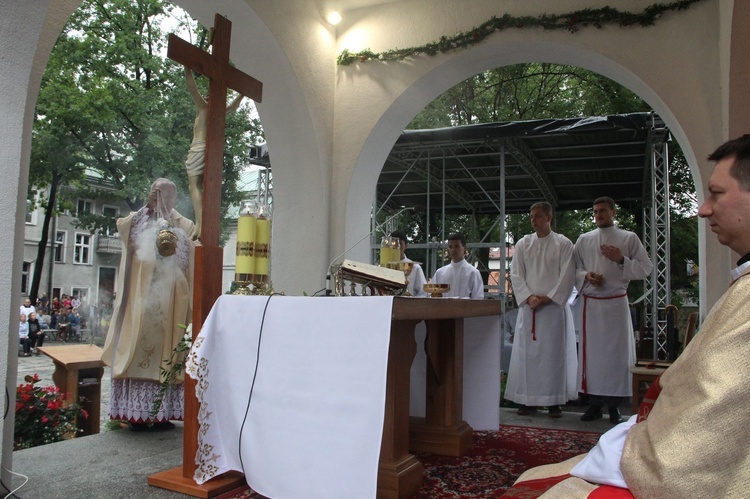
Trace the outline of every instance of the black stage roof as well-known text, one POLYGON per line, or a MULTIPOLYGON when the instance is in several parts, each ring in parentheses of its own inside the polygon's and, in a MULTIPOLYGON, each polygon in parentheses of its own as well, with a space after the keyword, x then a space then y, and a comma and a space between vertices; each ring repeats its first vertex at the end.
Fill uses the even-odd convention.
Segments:
POLYGON ((640 208, 644 197, 644 181, 650 186, 652 145, 660 146, 668 137, 668 131, 659 117, 653 113, 634 113, 630 114, 568 119, 549 119, 518 122, 491 123, 427 130, 408 130, 403 132, 394 146, 382 170, 377 186, 378 202, 394 209, 401 206, 427 206, 429 197, 430 210, 440 210, 443 203, 443 182, 445 186, 445 212, 453 213, 497 214, 500 200, 500 170, 503 151, 505 155, 506 212, 526 212, 532 203, 542 200, 550 201, 559 211, 589 208, 596 197, 611 196, 619 205, 632 209, 640 208))
MULTIPOLYGON (((489 123, 427 130, 406 130, 401 134, 382 168, 377 187, 378 204, 386 206, 389 211, 405 206, 429 206, 431 211, 442 211, 445 184, 445 213, 498 214, 501 196, 500 169, 504 151, 505 170, 506 212, 527 212, 533 202, 547 200, 560 211, 590 208, 593 200, 600 196, 610 196, 621 206, 632 210, 641 209, 645 193, 650 195, 650 174, 653 146, 660 147, 669 137, 668 130, 658 115, 651 112, 594 117, 489 123)), ((266 144, 251 147, 250 163, 271 167, 266 144)))

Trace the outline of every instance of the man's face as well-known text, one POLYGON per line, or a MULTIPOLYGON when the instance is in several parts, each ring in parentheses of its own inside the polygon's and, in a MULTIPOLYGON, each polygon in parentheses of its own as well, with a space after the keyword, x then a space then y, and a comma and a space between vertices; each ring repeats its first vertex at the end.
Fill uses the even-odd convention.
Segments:
POLYGON ((448 247, 449 253, 453 262, 459 262, 464 259, 465 247, 461 242, 461 240, 448 240, 448 247))
POLYGON ((717 236, 720 243, 729 247, 740 255, 744 255, 750 252, 750 192, 742 190, 737 180, 730 173, 730 169, 736 159, 733 157, 720 160, 715 167, 708 183, 708 196, 698 211, 700 217, 708 219, 711 229, 717 236))
POLYGON ((25 307, 29 307, 31 303, 30 304, 30 299, 26 298, 24 301, 24 305, 25 307))
POLYGON ((157 182, 153 184, 148 196, 148 205, 151 210, 155 210, 157 207, 157 200, 162 203, 161 206, 168 214, 174 207, 176 195, 171 184, 164 182, 157 182))
POLYGON ((546 214, 542 208, 535 208, 530 211, 530 220, 532 227, 538 236, 543 237, 549 234, 551 230, 550 226, 552 218, 552 214, 546 214))
POLYGON ((614 220, 616 211, 610 207, 608 203, 598 203, 593 206, 593 210, 594 218, 595 222, 599 228, 603 228, 610 227, 614 224, 614 220))

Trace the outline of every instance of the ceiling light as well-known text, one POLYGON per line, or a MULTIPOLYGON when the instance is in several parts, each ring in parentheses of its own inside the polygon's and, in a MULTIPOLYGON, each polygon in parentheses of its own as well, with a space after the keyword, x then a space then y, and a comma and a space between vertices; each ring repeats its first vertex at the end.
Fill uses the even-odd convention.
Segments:
POLYGON ((326 17, 326 21, 330 24, 334 26, 341 22, 342 18, 342 17, 340 13, 336 11, 331 11, 333 12, 328 13, 326 17))

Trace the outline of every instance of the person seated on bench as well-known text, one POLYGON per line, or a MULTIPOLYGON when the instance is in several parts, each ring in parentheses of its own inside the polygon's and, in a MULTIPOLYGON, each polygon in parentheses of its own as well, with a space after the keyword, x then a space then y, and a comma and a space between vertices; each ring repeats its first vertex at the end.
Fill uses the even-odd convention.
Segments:
POLYGON ((45 335, 40 322, 37 318, 37 314, 35 312, 31 312, 27 318, 29 336, 30 346, 34 353, 39 357, 40 354, 37 348, 43 346, 45 335))
POLYGON ((75 309, 71 306, 72 307, 68 307, 67 313, 68 333, 68 339, 79 341, 80 339, 78 333, 79 319, 75 309))
POLYGON ((56 313, 54 322, 56 326, 57 332, 56 339, 63 342, 67 341, 69 332, 67 316, 64 309, 60 308, 56 313))

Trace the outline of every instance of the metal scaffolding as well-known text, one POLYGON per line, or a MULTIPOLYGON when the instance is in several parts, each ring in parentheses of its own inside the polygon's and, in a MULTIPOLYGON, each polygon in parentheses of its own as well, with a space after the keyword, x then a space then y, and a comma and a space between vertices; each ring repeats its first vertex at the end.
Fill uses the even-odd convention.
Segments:
MULTIPOLYGON (((537 120, 529 122, 487 124, 447 129, 405 132, 394 147, 381 172, 373 212, 372 229, 376 229, 379 212, 394 213, 405 206, 420 205, 425 208, 423 238, 410 242, 409 250, 418 254, 428 278, 443 263, 451 216, 465 216, 473 234, 468 243, 469 263, 478 263, 480 272, 497 276, 497 285, 488 289, 490 296, 506 299, 506 213, 526 213, 533 202, 546 200, 560 211, 590 209, 592 200, 603 195, 612 197, 632 212, 643 212, 643 243, 654 264, 654 271, 645 281, 645 295, 638 300, 645 308, 644 339, 653 338, 653 359, 668 359, 668 340, 665 308, 670 302, 668 140, 670 132, 655 113, 635 114, 565 120, 537 120), (499 248, 499 263, 478 260, 476 254, 489 248, 499 248), (479 231, 475 222, 479 215, 494 217, 491 227, 479 231)), ((375 262, 382 234, 375 234, 370 242, 375 262)))
POLYGON ((648 143, 650 164, 645 169, 643 215, 643 243, 650 256, 653 266, 652 274, 647 278, 643 299, 646 323, 644 328, 653 338, 652 358, 656 360, 674 360, 674 352, 670 352, 669 344, 671 337, 667 329, 666 307, 671 303, 670 258, 670 232, 668 139, 669 133, 663 123, 655 122, 650 134, 648 143))

